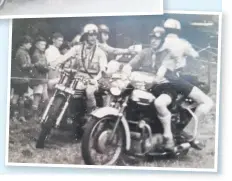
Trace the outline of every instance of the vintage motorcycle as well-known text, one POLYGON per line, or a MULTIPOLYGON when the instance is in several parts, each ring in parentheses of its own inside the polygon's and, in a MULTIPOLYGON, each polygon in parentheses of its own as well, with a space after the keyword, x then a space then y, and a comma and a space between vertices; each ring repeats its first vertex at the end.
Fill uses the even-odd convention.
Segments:
POLYGON ((6 0, 0 0, 0 9, 3 8, 6 2, 6 0))
MULTIPOLYGON (((78 74, 76 69, 66 68, 63 67, 59 69, 61 75, 58 84, 55 85, 55 91, 48 104, 43 114, 41 121, 42 127, 39 137, 36 144, 36 148, 44 148, 45 141, 53 128, 59 128, 67 119, 72 120, 72 128, 77 138, 82 136, 83 130, 82 128, 85 122, 84 118, 86 111, 86 101, 85 90, 86 86, 90 81, 90 79, 78 74)), ((101 106, 102 100, 100 95, 96 95, 98 105, 101 106)))
MULTIPOLYGON (((123 160, 124 164, 129 160, 126 158, 134 158, 138 160, 138 158, 145 159, 155 158, 155 156, 179 156, 187 154, 192 145, 189 139, 189 135, 184 132, 183 130, 190 121, 192 117, 195 119, 193 138, 195 137, 197 133, 198 121, 193 112, 196 107, 194 101, 180 94, 169 109, 172 113, 172 130, 175 142, 175 146, 172 151, 164 149, 163 128, 157 116, 154 105, 155 96, 145 89, 145 85, 151 82, 153 78, 150 74, 138 71, 132 73, 129 81, 125 79, 116 79, 112 82, 112 86, 109 91, 111 95, 111 102, 110 106, 97 109, 93 112, 88 122, 82 139, 82 143, 81 147, 82 151, 82 156, 86 165, 110 165, 117 164, 123 160)), ((192 79, 194 83, 206 92, 208 92, 207 85, 202 82, 192 79)), ((154 88, 159 90, 159 84, 154 88)))

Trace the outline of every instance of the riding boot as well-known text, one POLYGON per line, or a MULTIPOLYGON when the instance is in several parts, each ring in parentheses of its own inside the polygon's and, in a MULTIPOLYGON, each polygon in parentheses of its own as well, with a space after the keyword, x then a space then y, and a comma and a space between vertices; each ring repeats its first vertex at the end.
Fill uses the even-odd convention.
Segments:
POLYGON ((86 103, 87 105, 86 116, 84 117, 89 117, 93 110, 95 110, 97 106, 96 107, 96 102, 95 97, 90 97, 92 98, 88 98, 86 103))
POLYGON ((167 150, 173 150, 173 149, 175 145, 173 138, 174 137, 165 137, 164 135, 164 148, 167 150))

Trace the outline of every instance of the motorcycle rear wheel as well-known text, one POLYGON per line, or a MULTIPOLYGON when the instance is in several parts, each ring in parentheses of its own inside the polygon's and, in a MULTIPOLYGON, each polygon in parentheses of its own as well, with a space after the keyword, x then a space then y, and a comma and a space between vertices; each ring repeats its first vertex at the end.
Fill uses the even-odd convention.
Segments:
POLYGON ((108 140, 111 134, 113 129, 116 122, 115 117, 111 116, 109 116, 99 119, 92 117, 91 117, 86 125, 86 127, 82 140, 81 148, 83 160, 84 160, 85 164, 90 165, 113 165, 117 163, 120 157, 124 150, 124 141, 125 136, 123 128, 121 124, 119 124, 114 136, 112 142, 108 143, 108 140), (111 151, 109 148, 110 146, 114 146, 117 145, 117 148, 113 148, 111 151), (98 130, 97 129, 99 125, 100 127, 103 122, 102 129, 98 130), (104 156, 106 156, 106 161, 102 161, 104 156), (108 155, 113 149, 114 153, 109 155, 108 155), (96 159, 97 159, 99 158, 101 159, 99 163, 96 159), (92 152, 95 152, 96 155, 92 155, 92 152), (91 142, 93 142, 93 145, 91 145, 91 142))
POLYGON ((50 134, 51 130, 54 125, 57 118, 59 114, 61 109, 64 102, 64 98, 62 97, 56 97, 54 100, 53 105, 50 109, 48 113, 48 118, 46 122, 42 124, 42 129, 40 133, 39 137, 36 144, 36 148, 44 148, 46 137, 50 134))

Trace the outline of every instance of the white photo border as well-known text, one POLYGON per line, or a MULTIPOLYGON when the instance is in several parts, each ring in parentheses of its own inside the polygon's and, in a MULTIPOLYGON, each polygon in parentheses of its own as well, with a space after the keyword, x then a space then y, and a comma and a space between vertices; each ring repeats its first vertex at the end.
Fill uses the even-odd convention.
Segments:
MULTIPOLYGON (((120 13, 122 12, 108 13, 79 13, 71 14, 67 13, 63 14, 55 14, 57 13, 51 14, 37 14, 19 15, 0 15, 0 19, 22 19, 27 18, 25 19, 34 18, 52 18, 57 17, 55 18, 70 17, 91 17, 96 16, 94 17, 101 16, 133 16, 150 15, 163 15, 164 13, 164 0, 158 0, 160 1, 160 5, 159 10, 160 11, 150 12, 149 13, 145 11, 146 12, 128 12, 120 13)), ((154 5, 155 7, 155 4, 154 5)))

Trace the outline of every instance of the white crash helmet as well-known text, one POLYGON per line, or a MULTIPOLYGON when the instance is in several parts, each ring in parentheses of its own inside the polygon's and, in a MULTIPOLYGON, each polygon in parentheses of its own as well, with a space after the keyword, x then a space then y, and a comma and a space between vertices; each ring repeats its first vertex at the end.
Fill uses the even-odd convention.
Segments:
POLYGON ((164 28, 170 29, 174 29, 181 30, 181 24, 178 20, 172 19, 167 19, 164 23, 164 28))
POLYGON ((83 29, 83 34, 92 33, 98 33, 98 27, 94 24, 89 24, 85 25, 85 27, 83 29))
POLYGON ((98 27, 94 24, 88 24, 84 26, 81 36, 79 40, 81 42, 85 41, 86 39, 86 35, 89 34, 93 33, 98 34, 98 27))
POLYGON ((99 32, 102 33, 110 33, 110 30, 108 26, 104 24, 100 24, 102 25, 99 25, 99 32))

